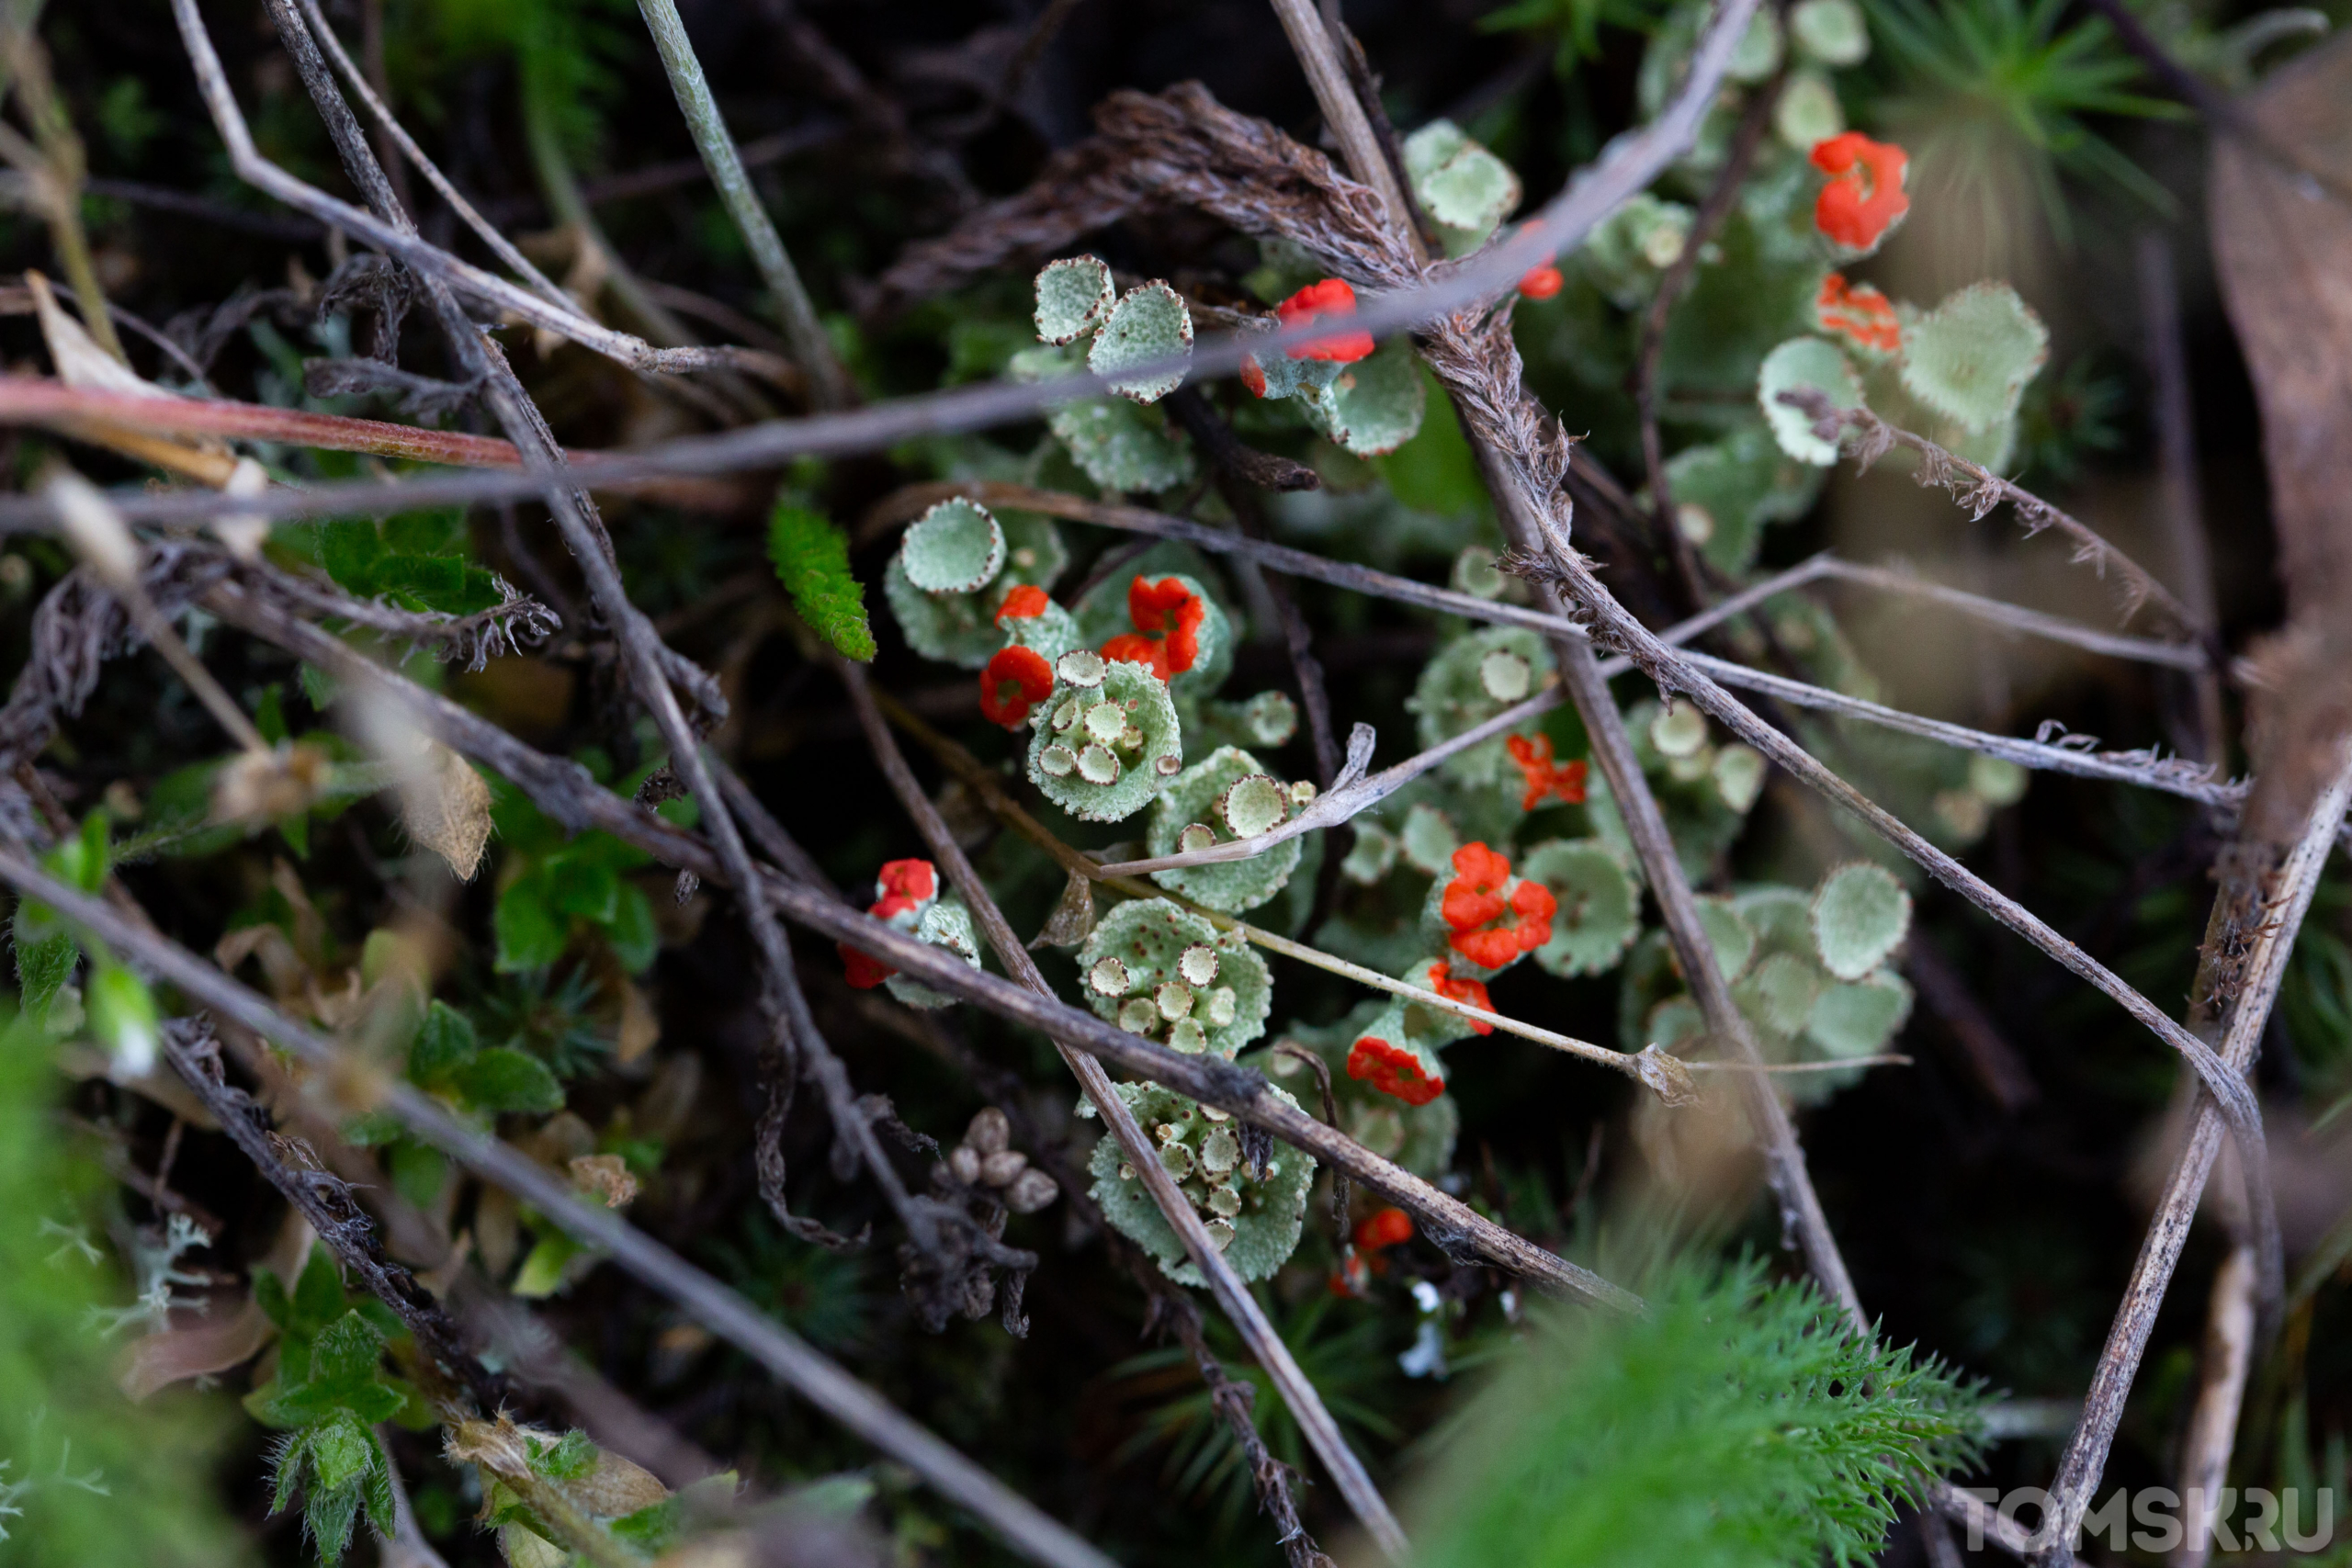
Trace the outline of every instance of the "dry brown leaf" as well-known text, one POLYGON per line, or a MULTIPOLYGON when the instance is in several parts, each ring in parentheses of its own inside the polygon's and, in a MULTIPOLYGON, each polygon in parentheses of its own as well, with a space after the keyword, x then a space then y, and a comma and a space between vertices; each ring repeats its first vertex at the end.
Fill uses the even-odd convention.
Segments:
POLYGON ((193 1324, 153 1332, 126 1347, 117 1365, 117 1386, 135 1403, 180 1380, 227 1371, 256 1356, 275 1330, 266 1314, 250 1297, 233 1315, 207 1317, 193 1324))
POLYGON ((2211 225, 2222 292, 2257 392, 2289 620, 2285 630, 2257 647, 2248 663, 2257 682, 2250 727, 2258 783, 2247 807, 2247 831, 2273 842, 2291 840, 2325 776, 2336 771, 2336 742, 2352 726, 2352 207, 2280 156, 2280 152, 2343 185, 2352 182, 2352 39, 2337 39, 2276 72, 2242 102, 2273 148, 2262 148, 2244 134, 2216 137, 2211 186, 2211 225))
POLYGON ((615 1048, 615 1061, 625 1066, 634 1063, 651 1050, 661 1038, 661 1026, 658 1013, 643 991, 634 984, 623 979, 621 1007, 615 1048))
POLYGON ((575 1187, 602 1200, 607 1208, 619 1209, 633 1201, 639 1190, 637 1179, 628 1171, 623 1156, 611 1154, 577 1156, 568 1162, 568 1171, 575 1187))
POLYGON ((426 739, 424 759, 404 777, 400 792, 401 823, 413 840, 439 854, 460 881, 470 881, 480 868, 492 828, 490 790, 479 773, 455 751, 438 742, 426 739))

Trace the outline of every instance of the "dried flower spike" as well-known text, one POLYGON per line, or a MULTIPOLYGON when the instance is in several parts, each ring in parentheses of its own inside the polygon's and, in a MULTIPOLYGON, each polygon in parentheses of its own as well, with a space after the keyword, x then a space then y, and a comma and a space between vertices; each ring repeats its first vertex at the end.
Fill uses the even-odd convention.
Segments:
POLYGON ((1831 178, 1815 201, 1815 223, 1820 231, 1838 244, 1858 252, 1872 250, 1910 207, 1903 187, 1908 155, 1899 146, 1875 141, 1860 132, 1848 131, 1815 145, 1810 161, 1831 178))

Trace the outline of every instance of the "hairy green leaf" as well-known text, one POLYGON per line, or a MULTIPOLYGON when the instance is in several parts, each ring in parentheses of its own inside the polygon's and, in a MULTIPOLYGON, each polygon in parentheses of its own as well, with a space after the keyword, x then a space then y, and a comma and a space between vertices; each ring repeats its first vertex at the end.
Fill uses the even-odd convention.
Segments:
POLYGON ((771 517, 768 551, 779 577, 802 618, 835 649, 854 660, 869 661, 875 657, 876 647, 867 618, 862 587, 850 570, 847 536, 826 518, 805 508, 779 501, 771 517))

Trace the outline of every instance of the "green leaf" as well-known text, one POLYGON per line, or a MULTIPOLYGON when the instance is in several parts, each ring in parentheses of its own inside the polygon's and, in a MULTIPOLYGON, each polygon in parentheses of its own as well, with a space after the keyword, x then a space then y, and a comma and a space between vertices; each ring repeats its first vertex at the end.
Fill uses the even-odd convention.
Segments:
POLYGON ((314 1485, 311 1488, 305 1510, 305 1523, 322 1564, 334 1568, 347 1548, 356 1524, 361 1499, 360 1488, 356 1485, 341 1490, 327 1490, 314 1485))
POLYGON ((524 1299, 539 1299, 550 1296, 561 1288, 566 1267, 582 1250, 579 1245, 562 1232, 551 1231, 539 1238, 510 1285, 511 1293, 524 1299))
POLYGON ((293 1320, 293 1307, 282 1284, 276 1274, 265 1269, 253 1271, 252 1289, 254 1300, 273 1325, 282 1331, 287 1330, 293 1320))
POLYGON ((542 880, 535 874, 518 879, 501 894, 492 917, 497 944, 496 968, 503 973, 546 967, 561 956, 568 941, 568 924, 550 909, 542 880))
POLYGON ((617 907, 619 881, 613 869, 595 856, 592 848, 588 852, 567 852, 549 857, 537 870, 542 897, 548 909, 560 917, 574 917, 600 923, 613 919, 617 907))
POLYGON ((369 595, 375 592, 375 568, 384 553, 383 542, 374 521, 345 519, 326 521, 317 525, 321 563, 338 584, 356 594, 369 595))
POLYGON ((276 1458, 270 1510, 273 1515, 281 1511, 291 1502, 299 1487, 309 1451, 309 1433, 299 1433, 287 1439, 276 1458))
POLYGON ((339 1412, 308 1433, 307 1446, 315 1474, 314 1490, 338 1491, 355 1484, 380 1457, 371 1432, 349 1413, 339 1412))
POLYGON ((274 682, 265 689, 255 707, 254 717, 255 727, 266 741, 275 746, 285 740, 289 733, 283 713, 283 683, 274 682))
POLYGON ((375 1382, 384 1344, 383 1336, 357 1311, 348 1311, 322 1330, 312 1342, 308 1389, 322 1398, 339 1399, 356 1393, 375 1382))
POLYGON ((410 1053, 408 1073, 420 1085, 433 1087, 447 1079, 475 1056, 480 1045, 473 1023, 463 1014, 437 999, 431 1003, 410 1053))
POLYGON ((484 1050, 454 1075, 455 1084, 465 1100, 477 1110, 497 1112, 550 1112, 563 1108, 564 1098, 561 1087, 549 1069, 536 1057, 511 1046, 495 1046, 484 1050))
POLYGON ((820 513, 779 500, 770 518, 768 555, 799 616, 844 657, 870 663, 876 651, 865 604, 863 588, 850 570, 846 535, 820 513))
POLYGON ((548 1443, 535 1438, 527 1438, 530 1469, 539 1475, 555 1481, 575 1481, 586 1478, 595 1468, 599 1458, 597 1447, 584 1431, 575 1428, 568 1431, 559 1441, 548 1443))
POLYGON ((626 971, 632 975, 640 974, 651 964, 658 953, 661 937, 653 908, 646 894, 633 883, 623 881, 617 884, 617 897, 614 915, 605 925, 606 937, 626 971))
POLYGON ((346 1299, 336 1263, 325 1246, 314 1244, 296 1284, 292 1299, 288 1332, 306 1337, 314 1336, 345 1311, 346 1299))
POLYGON ((81 953, 71 935, 59 931, 28 941, 25 935, 25 908, 20 904, 16 924, 16 956, 21 1004, 28 1014, 44 1016, 51 1002, 73 975, 81 953))

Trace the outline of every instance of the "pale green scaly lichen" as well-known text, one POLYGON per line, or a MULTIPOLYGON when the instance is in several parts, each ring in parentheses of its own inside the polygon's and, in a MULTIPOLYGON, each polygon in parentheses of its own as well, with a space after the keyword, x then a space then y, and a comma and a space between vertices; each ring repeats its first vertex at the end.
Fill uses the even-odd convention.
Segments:
POLYGON ((974 593, 992 581, 1006 563, 1009 545, 1002 526, 993 513, 977 502, 956 497, 932 506, 906 530, 897 559, 909 583, 924 592, 936 595, 974 593))
POLYGON ((1050 346, 1067 345, 1097 328, 1112 310, 1116 296, 1110 268, 1097 257, 1088 254, 1051 262, 1035 276, 1035 305, 1033 320, 1039 338, 1050 346))
POLYGON ((993 617, 1013 587, 1028 585, 1048 588, 1068 565, 1068 552, 1053 523, 1028 513, 1008 513, 998 518, 1008 547, 1002 570, 982 588, 971 593, 932 594, 916 588, 895 554, 883 574, 884 596, 910 648, 924 657, 978 670, 1004 645, 1007 637, 993 617))
POLYGON ((1871 39, 1862 9, 1852 0, 1801 0, 1789 13, 1789 32, 1801 53, 1824 65, 1835 68, 1858 64, 1870 52, 1871 39))
MULTIPOLYGON (((951 897, 936 901, 924 909, 913 933, 919 940, 956 955, 977 971, 981 965, 978 939, 970 913, 960 901, 951 897)), ((883 982, 892 996, 907 1005, 928 1010, 953 1006, 958 998, 935 989, 906 975, 894 973, 883 982)))
POLYGON ((1263 960, 1238 935, 1219 932, 1204 918, 1163 898, 1128 900, 1105 912, 1079 952, 1080 987, 1091 1010, 1108 1021, 1188 1055, 1208 1054, 1228 1059, 1261 1035, 1271 1008, 1271 976, 1263 960))
MULTIPOLYGON (((1101 487, 1124 493, 1158 493, 1190 482, 1198 471, 1190 444, 1158 412, 1122 397, 1085 399, 1051 405, 1046 412, 1047 427, 1091 481, 1101 487)), ((1074 347, 1036 347, 1013 355, 1007 372, 1016 381, 1035 382, 1083 368, 1085 356, 1074 347)))
POLYGON ((1178 355, 1189 362, 1194 333, 1189 311, 1181 296, 1164 281, 1154 280, 1131 289, 1116 303, 1098 331, 1088 354, 1088 366, 1123 396, 1143 404, 1155 402, 1182 384, 1182 367, 1138 376, 1127 376, 1128 371, 1178 355))
POLYGON ((1640 931, 1639 886, 1626 866, 1606 844, 1597 839, 1545 840, 1525 850, 1518 868, 1521 875, 1550 889, 1557 902, 1550 941, 1535 951, 1534 961, 1546 971, 1563 977, 1603 973, 1618 964, 1640 931))
POLYGON ((1182 729, 1166 685, 1143 666, 1126 661, 1105 661, 1087 649, 1077 649, 1056 661, 1056 688, 1032 710, 1033 735, 1027 760, 1029 776, 1049 800, 1084 821, 1119 821, 1148 805, 1182 768, 1182 729))
POLYGON ((1833 467, 1838 457, 1838 440, 1816 433, 1812 413, 1780 400, 1784 393, 1811 390, 1827 397, 1834 408, 1849 409, 1862 405, 1861 387, 1844 354, 1834 344, 1815 336, 1800 336, 1782 343, 1766 356, 1759 373, 1757 399, 1781 449, 1796 460, 1818 467, 1833 467))
MULTIPOLYGON (((1253 835, 1238 831, 1241 826, 1259 827, 1262 815, 1237 823, 1226 798, 1247 780, 1274 787, 1255 789, 1252 795, 1288 799, 1288 787, 1279 784, 1250 751, 1223 746, 1179 773, 1154 802, 1147 840, 1147 854, 1157 858, 1253 835)), ((1294 837, 1246 860, 1170 869, 1151 874, 1155 883, 1195 902, 1225 913, 1241 913, 1269 902, 1281 891, 1299 864, 1305 840, 1294 837)))
POLYGON ((1408 342, 1400 336, 1381 346, 1371 356, 1343 367, 1340 375, 1304 400, 1311 423, 1333 442, 1357 457, 1374 457, 1392 452, 1411 439, 1420 428, 1426 404, 1425 383, 1408 342))
POLYGON ((1874 863, 1860 863, 1836 867, 1822 880, 1809 910, 1810 929, 1821 964, 1832 975, 1847 982, 1860 981, 1889 956, 1908 933, 1912 905, 1909 894, 1891 873, 1874 863))
MULTIPOLYGON (((1425 666, 1407 706, 1417 715, 1417 735, 1421 748, 1432 747, 1472 728, 1542 688, 1554 669, 1551 653, 1539 634, 1521 626, 1486 627, 1453 639, 1425 666)), ((1515 785, 1521 776, 1510 761, 1504 738, 1498 737, 1449 758, 1440 768, 1449 779, 1473 789, 1494 788, 1508 779, 1515 785)), ((1532 732, 1534 720, 1522 728, 1532 732)))
MULTIPOLYGON (((1289 1259, 1299 1240, 1315 1167, 1312 1158, 1287 1144, 1275 1143, 1263 1172, 1252 1172, 1244 1162, 1238 1122, 1159 1085, 1121 1083, 1114 1086, 1156 1148, 1156 1155, 1204 1223, 1226 1260, 1244 1282, 1269 1278, 1289 1259)), ((1098 1142, 1090 1161, 1093 1195, 1113 1226, 1150 1253, 1171 1280, 1193 1287, 1206 1283, 1116 1140, 1107 1136, 1098 1142)), ((1295 1098, 1271 1085, 1268 1091, 1295 1107, 1295 1098)))
POLYGON ((2041 320, 2006 283, 1986 282, 1969 286, 1946 298, 1936 309, 1905 322, 1901 378, 1904 388, 1926 405, 1977 434, 1992 432, 2015 417, 2024 388, 2047 360, 2050 337, 2041 320))
POLYGON ((1519 205, 1522 192, 1516 172, 1450 120, 1440 118, 1422 126, 1405 140, 1402 149, 1406 170, 1415 196, 1437 229, 1449 255, 1459 256, 1477 248, 1519 205))

